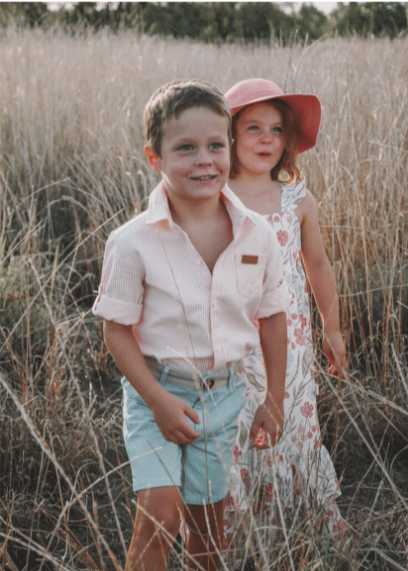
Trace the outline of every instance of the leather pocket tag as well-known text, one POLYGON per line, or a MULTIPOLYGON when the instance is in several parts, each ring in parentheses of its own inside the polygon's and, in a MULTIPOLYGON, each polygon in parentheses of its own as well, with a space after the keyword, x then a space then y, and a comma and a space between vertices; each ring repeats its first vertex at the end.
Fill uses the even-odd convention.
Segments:
POLYGON ((253 265, 257 265, 258 263, 258 256, 254 255, 242 255, 241 262, 243 264, 253 265))

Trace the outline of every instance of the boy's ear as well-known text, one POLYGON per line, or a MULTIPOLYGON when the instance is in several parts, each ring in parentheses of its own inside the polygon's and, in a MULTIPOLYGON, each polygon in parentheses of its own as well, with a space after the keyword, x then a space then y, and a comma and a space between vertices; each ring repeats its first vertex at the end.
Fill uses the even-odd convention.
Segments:
POLYGON ((145 156, 146 156, 151 167, 157 172, 161 172, 160 159, 159 155, 155 152, 151 146, 147 145, 145 147, 144 145, 144 150, 145 156))

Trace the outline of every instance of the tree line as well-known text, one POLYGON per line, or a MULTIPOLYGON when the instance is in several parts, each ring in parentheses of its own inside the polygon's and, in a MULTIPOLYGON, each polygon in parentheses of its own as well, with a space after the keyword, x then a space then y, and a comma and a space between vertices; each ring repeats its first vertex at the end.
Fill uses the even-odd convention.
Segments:
POLYGON ((1 3, 0 26, 5 27, 11 24, 30 27, 49 27, 59 25, 72 33, 85 29, 99 30, 106 27, 117 33, 120 29, 135 29, 139 32, 181 38, 188 38, 206 42, 261 41, 278 40, 284 45, 296 39, 303 41, 314 41, 326 34, 331 35, 337 34, 343 37, 354 34, 365 37, 373 36, 394 38, 407 32, 407 15, 408 3, 394 2, 338 3, 337 7, 327 16, 313 5, 304 3, 296 13, 292 4, 283 5, 275 2, 117 2, 113 3, 81 2, 75 3, 68 9, 63 3, 58 11, 50 11, 46 2, 1 3), (288 6, 293 12, 288 13, 288 6))

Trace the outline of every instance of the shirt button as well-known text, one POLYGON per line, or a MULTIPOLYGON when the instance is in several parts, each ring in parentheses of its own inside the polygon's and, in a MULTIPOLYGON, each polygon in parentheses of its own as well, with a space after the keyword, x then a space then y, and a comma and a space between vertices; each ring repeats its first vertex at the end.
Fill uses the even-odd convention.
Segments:
POLYGON ((221 344, 217 344, 215 347, 215 348, 217 351, 221 351, 221 347, 222 348, 221 344))
POLYGON ((201 263, 201 259, 197 257, 195 258, 194 259, 195 263, 198 265, 202 264, 201 263))
POLYGON ((216 300, 214 300, 212 305, 214 306, 212 307, 217 307, 218 305, 218 301, 216 300))

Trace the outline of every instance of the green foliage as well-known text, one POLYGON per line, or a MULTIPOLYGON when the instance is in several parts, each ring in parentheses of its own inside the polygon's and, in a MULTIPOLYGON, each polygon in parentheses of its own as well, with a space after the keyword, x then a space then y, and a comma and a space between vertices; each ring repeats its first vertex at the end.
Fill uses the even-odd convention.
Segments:
POLYGON ((303 4, 296 18, 299 37, 303 39, 307 36, 309 40, 314 41, 323 36, 327 32, 328 26, 328 20, 326 16, 315 7, 311 5, 303 4))
POLYGON ((0 15, 0 26, 5 27, 15 21, 17 24, 26 26, 31 28, 41 24, 44 17, 48 12, 47 4, 44 2, 6 2, 1 4, 0 15))
POLYGON ((351 2, 347 5, 340 3, 338 8, 332 13, 336 28, 339 35, 345 37, 353 33, 366 37, 371 34, 377 37, 387 36, 393 38, 407 30, 407 5, 402 3, 392 2, 373 2, 361 3, 351 2))
POLYGON ((242 29, 243 37, 248 40, 262 39, 267 40, 272 36, 281 37, 284 41, 293 37, 295 30, 295 24, 293 16, 288 16, 274 4, 270 2, 247 2, 240 4, 238 11, 238 19, 242 29))
POLYGON ((86 28, 97 31, 103 28, 109 28, 115 32, 122 28, 136 29, 144 33, 162 35, 179 39, 188 38, 205 42, 219 42, 241 40, 250 41, 278 39, 284 46, 296 36, 301 40, 315 41, 329 32, 336 32, 343 37, 351 34, 395 37, 407 30, 407 3, 393 2, 341 3, 331 12, 331 23, 324 13, 311 4, 303 3, 299 11, 287 14, 277 2, 120 2, 116 3, 80 2, 74 3, 69 10, 63 4, 58 12, 50 12, 45 2, 22 2, 18 3, 3 3, 0 13, 0 26, 4 27, 14 22, 27 27, 44 26, 59 23, 72 32, 86 28))
POLYGON ((16 19, 17 9, 17 3, 4 2, 1 6, 0 15, 0 26, 5 27, 7 26, 16 19))
POLYGON ((105 10, 97 11, 97 2, 79 2, 74 4, 72 10, 63 10, 61 13, 61 20, 64 25, 72 26, 93 27, 96 31, 107 24, 105 17, 105 10))
POLYGON ((174 2, 165 6, 155 3, 148 3, 142 12, 143 30, 148 33, 158 34, 180 38, 189 38, 207 41, 224 40, 236 37, 239 27, 237 20, 237 12, 235 8, 235 2, 224 3, 210 2, 174 2))

